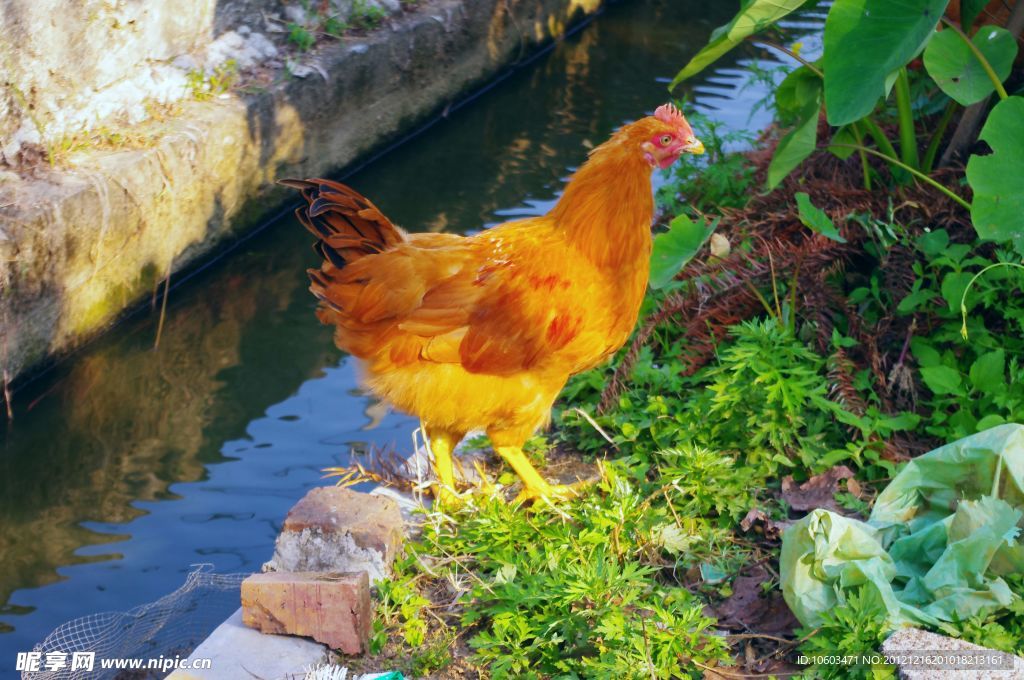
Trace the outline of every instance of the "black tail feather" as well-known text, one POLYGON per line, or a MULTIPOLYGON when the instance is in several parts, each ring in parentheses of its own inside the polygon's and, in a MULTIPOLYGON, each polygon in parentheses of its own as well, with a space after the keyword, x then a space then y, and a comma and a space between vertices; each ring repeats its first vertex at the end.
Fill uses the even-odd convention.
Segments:
POLYGON ((327 264, 339 269, 358 258, 382 252, 404 241, 404 234, 367 199, 351 188, 329 180, 319 179, 281 179, 278 183, 299 190, 307 205, 296 210, 296 217, 303 226, 318 239, 314 247, 327 264))

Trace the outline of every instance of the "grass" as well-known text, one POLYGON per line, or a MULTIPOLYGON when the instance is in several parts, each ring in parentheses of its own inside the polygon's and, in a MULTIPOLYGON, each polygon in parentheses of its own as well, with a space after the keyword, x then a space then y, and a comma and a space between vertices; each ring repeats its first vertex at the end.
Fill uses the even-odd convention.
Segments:
POLYGON ((239 72, 237 61, 233 59, 229 59, 209 71, 194 69, 185 76, 193 99, 200 101, 206 101, 214 98, 229 91, 238 80, 239 72))
POLYGON ((368 2, 368 0, 353 0, 350 18, 350 22, 353 27, 363 30, 372 30, 378 27, 388 15, 386 10, 382 6, 368 2))
MULTIPOLYGON (((387 10, 381 5, 365 0, 353 0, 347 21, 324 11, 324 5, 317 3, 316 7, 304 3, 306 17, 299 22, 294 21, 286 24, 287 42, 300 52, 308 52, 316 46, 318 37, 325 35, 340 41, 349 30, 370 31, 379 27, 388 16, 387 10)), ((403 7, 415 6, 417 0, 402 0, 403 7)))

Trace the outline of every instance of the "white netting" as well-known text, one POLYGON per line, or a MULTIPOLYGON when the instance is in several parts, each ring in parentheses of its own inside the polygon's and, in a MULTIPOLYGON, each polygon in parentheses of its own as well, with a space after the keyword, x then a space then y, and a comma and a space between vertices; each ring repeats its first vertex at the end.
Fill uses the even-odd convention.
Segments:
MULTIPOLYGON (((212 574, 212 565, 198 565, 197 569, 189 574, 181 588, 154 602, 139 606, 124 612, 109 612, 85 616, 65 623, 48 635, 33 651, 42 653, 39 672, 22 672, 22 680, 89 680, 122 677, 134 671, 101 669, 101 659, 130 659, 185 658, 219 625, 238 608, 240 599, 240 584, 248 574, 212 574), (74 652, 95 653, 93 671, 71 670, 74 652), (67 654, 63 667, 55 670, 45 670, 48 653, 67 654)), ((134 678, 159 678, 167 674, 151 670, 127 676, 134 678)))

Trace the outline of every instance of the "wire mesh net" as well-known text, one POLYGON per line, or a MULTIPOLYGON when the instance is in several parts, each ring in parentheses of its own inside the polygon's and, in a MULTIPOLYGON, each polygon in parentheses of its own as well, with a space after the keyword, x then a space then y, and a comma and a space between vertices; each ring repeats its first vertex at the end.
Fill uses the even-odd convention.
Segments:
POLYGON ((249 574, 217 574, 212 572, 212 565, 201 565, 190 573, 180 588, 156 601, 122 612, 105 612, 75 619, 60 626, 34 647, 33 651, 41 654, 38 671, 23 671, 22 680, 78 680, 163 678, 170 670, 146 669, 149 659, 184 659, 219 625, 238 608, 240 600, 240 583, 249 574), (103 668, 103 660, 127 660, 142 659, 142 669, 103 668), (85 670, 90 653, 95 655, 91 670, 85 670), (75 669, 76 652, 83 655, 75 669))

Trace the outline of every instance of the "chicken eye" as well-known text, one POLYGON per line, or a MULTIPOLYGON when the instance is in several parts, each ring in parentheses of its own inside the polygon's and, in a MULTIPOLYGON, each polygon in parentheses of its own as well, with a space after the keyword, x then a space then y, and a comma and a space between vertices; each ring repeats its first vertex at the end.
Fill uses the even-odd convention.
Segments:
POLYGON ((665 134, 660 139, 661 145, 666 146, 670 144, 673 140, 673 136, 665 134))

